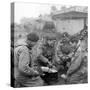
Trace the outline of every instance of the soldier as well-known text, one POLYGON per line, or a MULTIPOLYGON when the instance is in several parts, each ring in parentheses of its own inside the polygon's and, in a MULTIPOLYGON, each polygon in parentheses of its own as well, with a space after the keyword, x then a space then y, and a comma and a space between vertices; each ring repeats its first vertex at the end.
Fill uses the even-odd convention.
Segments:
POLYGON ((67 73, 66 76, 62 76, 67 79, 67 84, 72 84, 83 83, 87 83, 87 58, 85 50, 85 47, 83 47, 85 43, 84 44, 84 39, 81 38, 78 42, 77 46, 76 44, 74 44, 76 47, 75 53, 74 51, 71 56, 72 57, 71 66, 70 64, 68 71, 67 69, 67 73))
POLYGON ((58 41, 57 47, 56 45, 56 49, 55 53, 56 51, 55 57, 56 55, 56 61, 57 65, 56 65, 58 70, 59 72, 59 69, 61 74, 61 70, 65 72, 67 71, 67 62, 70 62, 71 58, 70 60, 69 54, 71 53, 71 47, 69 43, 69 40, 67 38, 63 38, 65 39, 60 39, 62 40, 58 41))
POLYGON ((55 66, 54 67, 54 62, 53 62, 55 57, 55 53, 54 49, 55 50, 54 46, 55 42, 55 39, 48 37, 44 37, 43 41, 44 41, 42 45, 42 52, 40 56, 39 54, 38 60, 39 58, 38 62, 39 60, 39 67, 40 65, 42 70, 45 74, 46 75, 42 78, 45 80, 48 85, 50 85, 55 84, 55 80, 51 80, 58 77, 54 77, 50 79, 50 76, 47 76, 51 74, 49 73, 53 74, 53 69, 56 73, 57 72, 55 66), (44 62, 48 61, 47 62, 47 63, 44 62), (43 60, 40 60, 41 59, 43 60))
POLYGON ((40 76, 39 77, 39 73, 35 67, 36 65, 37 67, 37 63, 35 63, 35 60, 34 62, 32 55, 33 57, 32 53, 33 55, 32 50, 33 46, 35 46, 35 45, 39 39, 38 35, 35 33, 31 33, 27 35, 27 39, 25 40, 21 40, 17 42, 14 48, 14 71, 15 85, 14 87, 24 87, 28 86, 26 87, 33 86, 42 86, 44 83, 40 76))
POLYGON ((65 38, 60 40, 59 40, 56 45, 55 58, 55 65, 57 69, 58 73, 58 79, 59 79, 58 83, 63 84, 67 83, 66 82, 65 78, 64 80, 63 78, 63 74, 64 76, 67 72, 69 66, 71 62, 71 56, 70 58, 71 51, 71 47, 69 43, 69 39, 65 38))
POLYGON ((45 56, 52 64, 55 54, 55 40, 52 38, 47 37, 46 40, 46 41, 42 48, 43 52, 42 51, 43 56, 45 56))

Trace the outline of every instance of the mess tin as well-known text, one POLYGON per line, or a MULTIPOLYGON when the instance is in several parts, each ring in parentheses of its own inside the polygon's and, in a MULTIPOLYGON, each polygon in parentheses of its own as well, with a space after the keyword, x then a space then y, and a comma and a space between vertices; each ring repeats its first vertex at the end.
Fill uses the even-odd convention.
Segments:
MULTIPOLYGON (((46 71, 44 71, 44 76, 41 77, 44 79, 47 83, 48 81, 57 81, 58 80, 58 71, 55 70, 55 69, 49 68, 47 72, 46 71)), ((45 70, 47 70, 45 69, 45 70)))

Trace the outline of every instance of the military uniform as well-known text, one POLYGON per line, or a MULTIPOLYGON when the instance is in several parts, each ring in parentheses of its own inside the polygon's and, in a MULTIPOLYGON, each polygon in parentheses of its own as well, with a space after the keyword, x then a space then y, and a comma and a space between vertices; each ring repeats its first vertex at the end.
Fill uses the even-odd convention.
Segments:
POLYGON ((53 46, 49 46, 48 44, 46 45, 44 45, 42 49, 43 51, 42 55, 46 57, 47 59, 48 57, 48 60, 52 62, 53 59, 55 55, 55 53, 54 44, 53 46))
POLYGON ((67 84, 72 84, 83 83, 87 83, 88 82, 87 79, 87 56, 85 51, 81 46, 83 44, 81 41, 80 45, 81 44, 80 46, 77 50, 74 57, 73 58, 73 59, 69 68, 67 72, 67 76, 68 76, 67 80, 67 84))
POLYGON ((14 71, 15 85, 14 87, 24 87, 28 86, 26 87, 33 86, 42 86, 44 82, 43 81, 40 77, 38 72, 37 71, 34 67, 34 66, 38 66, 36 65, 38 64, 33 61, 31 55, 32 57, 32 52, 31 51, 27 46, 26 42, 21 42, 21 41, 20 39, 19 43, 16 44, 14 52, 14 71))
POLYGON ((65 43, 61 43, 59 41, 56 47, 56 55, 55 53, 56 58, 55 62, 56 62, 57 69, 60 70, 62 69, 64 72, 65 66, 67 69, 66 65, 69 60, 70 63, 71 58, 70 60, 69 55, 72 51, 72 50, 71 46, 67 43, 63 44, 65 43))

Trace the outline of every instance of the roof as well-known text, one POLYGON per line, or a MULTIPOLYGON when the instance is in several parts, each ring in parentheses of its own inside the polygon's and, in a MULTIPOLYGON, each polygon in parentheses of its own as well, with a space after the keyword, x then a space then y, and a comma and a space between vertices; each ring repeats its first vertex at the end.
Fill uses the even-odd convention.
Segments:
POLYGON ((58 18, 65 19, 73 19, 84 18, 88 17, 88 7, 81 7, 83 8, 79 7, 71 7, 73 8, 68 8, 65 10, 59 10, 53 13, 52 18, 54 19, 58 18))
POLYGON ((59 13, 61 14, 57 13, 59 14, 55 14, 51 17, 54 19, 58 18, 65 19, 73 19, 84 18, 88 17, 88 14, 83 12, 73 11, 69 11, 71 12, 59 13))
POLYGON ((88 17, 88 14, 86 13, 74 11, 71 11, 69 12, 57 14, 52 16, 53 19, 59 18, 64 19, 73 19, 84 18, 88 17))

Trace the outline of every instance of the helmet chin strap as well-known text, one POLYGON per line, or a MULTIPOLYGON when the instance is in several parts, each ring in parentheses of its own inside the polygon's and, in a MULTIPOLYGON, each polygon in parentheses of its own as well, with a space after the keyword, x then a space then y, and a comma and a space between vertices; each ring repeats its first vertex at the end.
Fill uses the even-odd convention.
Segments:
POLYGON ((29 43, 29 45, 26 46, 31 50, 33 46, 32 47, 29 43))

